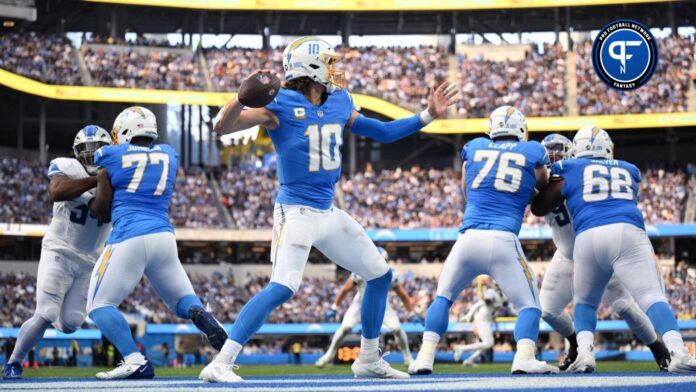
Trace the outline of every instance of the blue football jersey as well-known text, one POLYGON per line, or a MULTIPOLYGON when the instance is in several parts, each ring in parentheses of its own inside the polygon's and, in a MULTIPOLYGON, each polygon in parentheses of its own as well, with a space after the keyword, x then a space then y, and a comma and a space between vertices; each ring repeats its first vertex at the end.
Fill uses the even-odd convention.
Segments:
POLYGON ((642 213, 637 206, 638 185, 641 181, 641 174, 637 167, 627 162, 619 160, 593 159, 581 158, 579 159, 570 159, 557 162, 552 165, 551 175, 563 177, 564 183, 561 192, 573 218, 573 226, 577 234, 594 227, 617 223, 628 223, 645 230, 642 213))
POLYGON ((334 187, 340 176, 344 126, 354 110, 354 105, 350 94, 344 90, 339 90, 329 95, 323 105, 312 105, 301 92, 282 88, 276 97, 266 108, 277 116, 280 124, 278 129, 268 131, 278 156, 277 168, 280 185, 280 191, 276 199, 278 203, 304 205, 324 210, 330 208, 334 195, 334 187))
POLYGON ((465 161, 466 197, 466 205, 463 222, 460 228, 460 233, 470 229, 495 230, 508 231, 518 235, 527 204, 533 196, 536 185, 535 168, 548 164, 548 157, 543 146, 535 141, 494 141, 482 137, 469 141, 462 150, 461 157, 465 161))
POLYGON ((106 243, 111 244, 118 243, 133 237, 160 232, 175 232, 170 222, 168 211, 175 184, 178 165, 178 154, 167 144, 154 144, 149 147, 144 147, 126 144, 101 147, 95 154, 95 164, 107 170, 114 192, 112 207, 113 230, 106 243))

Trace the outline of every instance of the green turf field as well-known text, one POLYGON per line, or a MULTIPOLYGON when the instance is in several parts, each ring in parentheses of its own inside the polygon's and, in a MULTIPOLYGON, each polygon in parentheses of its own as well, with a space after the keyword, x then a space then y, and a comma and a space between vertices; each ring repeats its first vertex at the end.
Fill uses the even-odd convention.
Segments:
MULTIPOLYGON (((319 369, 312 365, 295 366, 291 365, 244 365, 239 368, 238 374, 243 377, 248 376, 310 375, 332 375, 341 374, 350 375, 351 371, 349 365, 337 365, 319 369)), ((62 377, 93 377, 96 372, 105 370, 105 368, 86 367, 82 368, 70 368, 58 367, 56 368, 26 369, 24 373, 25 378, 36 378, 47 377, 51 378, 62 377)), ((437 364, 435 369, 436 373, 472 373, 506 373, 510 371, 510 364, 504 363, 500 364, 487 364, 474 368, 465 368, 458 364, 437 364)), ((657 372, 657 366, 652 362, 598 362, 598 372, 657 372)), ((188 368, 156 368, 156 375, 160 377, 197 377, 201 369, 200 367, 190 367, 188 368)), ((404 365, 394 365, 401 370, 406 370, 404 365)))

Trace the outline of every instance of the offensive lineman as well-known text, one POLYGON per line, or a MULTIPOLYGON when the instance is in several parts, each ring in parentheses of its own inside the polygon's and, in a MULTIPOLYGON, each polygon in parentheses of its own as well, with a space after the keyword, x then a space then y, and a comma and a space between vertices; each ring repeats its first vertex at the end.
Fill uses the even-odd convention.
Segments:
MULTIPOLYGON (((327 320, 335 318, 336 312, 346 295, 357 286, 358 290, 344 316, 340 327, 334 334, 330 345, 325 354, 316 361, 315 366, 322 368, 331 362, 335 357, 339 347, 345 338, 361 320, 362 299, 364 295, 366 281, 357 274, 352 274, 340 290, 326 316, 327 320)), ((393 333, 404 359, 404 364, 408 366, 413 360, 410 352, 407 334, 401 327, 400 321, 396 312, 387 302, 383 325, 393 333)), ((414 322, 422 323, 422 319, 413 313, 411 299, 407 293, 398 274, 393 274, 392 282, 390 287, 398 296, 414 322)), ((384 259, 388 261, 388 254, 384 248, 377 248, 384 259)))
POLYGON ((91 272, 112 225, 99 221, 88 211, 88 206, 94 196, 94 189, 97 185, 96 168, 93 162, 94 153, 101 147, 111 144, 112 140, 107 131, 95 125, 88 125, 79 131, 75 137, 73 147, 75 158, 56 158, 49 164, 48 175, 50 182, 48 193, 53 202, 53 217, 42 242, 42 250, 37 274, 36 307, 34 315, 21 326, 14 351, 3 369, 3 379, 18 379, 22 377, 22 364, 26 355, 42 338, 46 329, 51 325, 63 333, 72 333, 82 325, 86 316, 87 291, 91 272))
POLYGON ((463 345, 458 345, 455 347, 454 360, 459 361, 464 353, 474 351, 474 353, 462 362, 462 366, 475 366, 475 360, 493 347, 495 343, 493 331, 490 325, 495 322, 494 317, 495 313, 502 304, 502 299, 495 289, 489 288, 484 291, 483 299, 474 304, 468 312, 460 321, 468 323, 473 321, 474 327, 480 341, 474 343, 463 345))
POLYGON ((95 162, 99 167, 97 193, 90 209, 96 216, 113 218, 113 230, 106 242, 106 246, 94 270, 89 287, 88 309, 90 317, 124 357, 123 362, 112 371, 96 373, 97 379, 151 378, 155 376, 153 366, 137 349, 126 320, 117 308, 145 275, 157 293, 177 316, 191 320, 206 336, 213 347, 219 350, 227 337, 225 330, 202 306, 178 258, 173 226, 170 222, 168 212, 178 168, 178 154, 167 144, 154 144, 158 136, 155 114, 145 108, 136 106, 125 109, 116 118, 112 132, 116 145, 100 148, 95 155, 95 162))
POLYGON ((613 159, 613 144, 607 132, 597 127, 588 126, 580 129, 573 139, 573 158, 554 163, 551 170, 552 180, 544 190, 536 196, 532 204, 532 212, 538 216, 545 216, 565 201, 572 218, 576 235, 573 251, 574 270, 573 275, 574 324, 577 331, 578 354, 576 359, 567 370, 571 372, 593 372, 596 366, 594 348, 594 334, 597 318, 597 308, 606 287, 613 273, 646 314, 667 347, 671 356, 668 371, 677 373, 696 372, 696 360, 688 355, 676 320, 665 297, 664 284, 655 261, 654 251, 646 233, 642 213, 637 207, 638 184, 641 180, 640 170, 628 162, 613 159))
POLYGON ((463 191, 466 201, 464 220, 460 228, 460 233, 443 267, 437 289, 437 296, 427 313, 422 346, 417 358, 408 368, 410 374, 432 374, 436 347, 441 337, 447 330, 451 306, 464 288, 478 275, 485 274, 494 279, 519 313, 514 332, 517 347, 512 366, 512 373, 558 373, 558 369, 534 358, 539 330, 539 322, 541 314, 535 275, 527 263, 521 246, 517 237, 526 207, 536 190, 546 185, 548 178, 547 168, 548 159, 545 149, 536 141, 527 141, 527 125, 523 114, 512 106, 501 106, 490 114, 488 138, 477 138, 468 142, 462 150, 463 168, 462 173, 463 191))
MULTIPOLYGON (((568 369, 577 356, 577 340, 571 316, 563 310, 572 301, 573 251, 575 236, 571 217, 565 205, 561 204, 544 217, 551 229, 553 241, 557 249, 546 272, 541 286, 540 299, 542 310, 542 318, 556 331, 566 338, 570 344, 568 352, 559 368, 564 371, 568 369)), ((649 347, 660 369, 666 372, 670 359, 668 350, 658 338, 649 319, 615 276, 611 276, 603 299, 627 322, 629 327, 645 345, 649 347)), ((551 134, 542 139, 542 145, 546 148, 551 163, 571 158, 572 142, 561 134, 551 134)))
POLYGON ((245 108, 236 98, 221 110, 214 129, 219 133, 237 132, 261 124, 268 131, 278 155, 278 171, 280 190, 275 204, 271 259, 273 268, 270 284, 243 307, 220 354, 201 373, 199 378, 212 382, 243 382, 234 372, 235 361, 243 346, 262 325, 272 311, 290 298, 299 287, 310 249, 314 246, 335 263, 365 279, 366 285, 361 316, 362 324, 361 348, 359 358, 351 365, 355 377, 408 378, 408 374, 393 369, 380 356, 378 345, 392 274, 390 268, 362 227, 349 215, 333 206, 334 186, 340 177, 342 145, 344 130, 349 127, 351 132, 384 143, 396 141, 417 132, 435 118, 443 115, 454 102, 457 91, 445 82, 428 97, 428 108, 419 114, 386 123, 364 117, 356 111, 351 96, 345 89, 344 72, 334 70, 334 64, 341 59, 326 41, 315 37, 302 37, 289 44, 282 54, 286 83, 271 103, 261 108, 245 108))

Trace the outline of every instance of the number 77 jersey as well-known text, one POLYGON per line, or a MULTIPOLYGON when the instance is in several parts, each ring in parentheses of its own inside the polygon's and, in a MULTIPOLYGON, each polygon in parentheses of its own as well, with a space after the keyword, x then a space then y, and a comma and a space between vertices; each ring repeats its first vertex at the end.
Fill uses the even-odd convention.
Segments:
POLYGON ((485 138, 477 138, 467 143, 460 154, 465 162, 466 196, 466 206, 463 223, 460 227, 460 233, 472 229, 508 231, 518 235, 526 207, 533 196, 536 185, 535 169, 549 164, 545 148, 537 141, 495 141, 485 138))
POLYGON ((168 215, 170 201, 173 193, 178 165, 178 154, 167 144, 154 144, 148 147, 144 147, 128 144, 101 147, 95 154, 95 164, 107 170, 109 178, 114 190, 112 210, 113 231, 105 243, 114 244, 134 237, 161 232, 175 232, 168 215))
POLYGON ((590 228, 616 223, 628 223, 645 230, 642 213, 637 206, 638 185, 641 181, 641 175, 639 169, 632 164, 619 160, 578 158, 560 161, 553 164, 551 170, 551 175, 563 177, 564 182, 561 192, 573 218, 573 225, 577 235, 590 228))

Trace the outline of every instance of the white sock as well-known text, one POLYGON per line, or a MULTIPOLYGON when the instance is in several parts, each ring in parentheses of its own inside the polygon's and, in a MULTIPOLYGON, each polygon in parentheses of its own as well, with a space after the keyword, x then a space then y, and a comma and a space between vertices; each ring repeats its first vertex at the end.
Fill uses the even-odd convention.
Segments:
POLYGON ((577 332, 578 351, 585 351, 585 352, 594 350, 593 349, 594 337, 594 333, 590 331, 583 331, 577 332))
POLYGON ((517 349, 514 357, 520 358, 526 360, 531 360, 535 359, 536 343, 530 339, 524 338, 516 342, 517 349))
POLYGON ((230 364, 234 364, 236 358, 241 351, 242 345, 235 341, 228 339, 225 343, 217 356, 215 357, 214 362, 220 362, 230 364))
POLYGON ((674 330, 670 330, 663 334, 662 338, 665 345, 670 352, 679 355, 688 355, 688 352, 685 347, 682 336, 678 331, 674 330))
POLYGON ((433 342, 436 346, 440 339, 440 335, 434 332, 430 331, 425 331, 423 335, 423 343, 428 342, 433 342))
POLYGON ((123 358, 124 362, 127 364, 133 364, 142 365, 146 363, 146 359, 141 353, 137 352, 130 354, 123 358))
POLYGON ((359 358, 365 362, 373 362, 379 360, 379 337, 371 339, 366 338, 363 336, 361 336, 361 343, 360 347, 359 358))

